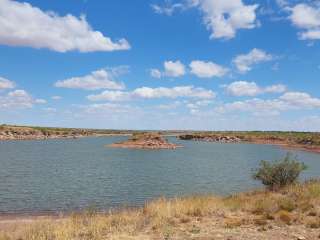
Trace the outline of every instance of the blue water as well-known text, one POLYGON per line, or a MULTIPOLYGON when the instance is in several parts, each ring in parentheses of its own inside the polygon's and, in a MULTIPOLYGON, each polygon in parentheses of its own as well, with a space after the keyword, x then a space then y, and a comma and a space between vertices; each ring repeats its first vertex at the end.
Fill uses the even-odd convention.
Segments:
MULTIPOLYGON (((101 137, 99 138, 85 138, 74 140, 20 141, 0 142, 0 213, 34 213, 68 211, 78 210, 93 207, 100 210, 123 206, 138 206, 148 200, 163 196, 169 197, 202 193, 211 193, 224 195, 260 187, 259 183, 251 179, 251 170, 257 167, 260 160, 272 160, 284 157, 287 151, 275 146, 248 144, 226 144, 186 141, 179 141, 173 138, 169 140, 184 145, 184 148, 173 150, 142 150, 109 148, 104 145, 126 139, 123 137, 101 137)), ((310 167, 303 174, 302 179, 320 176, 320 154, 300 151, 290 151, 310 167)))

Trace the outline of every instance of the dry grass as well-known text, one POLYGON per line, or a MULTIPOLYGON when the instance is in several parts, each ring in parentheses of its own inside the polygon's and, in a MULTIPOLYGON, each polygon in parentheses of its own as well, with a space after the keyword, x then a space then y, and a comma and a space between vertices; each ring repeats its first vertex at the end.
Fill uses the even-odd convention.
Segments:
POLYGON ((148 203, 142 208, 104 214, 88 212, 80 214, 74 214, 60 219, 47 218, 24 223, 19 221, 5 226, 0 222, 0 240, 84 240, 119 239, 177 239, 177 235, 184 239, 189 239, 188 236, 195 236, 202 233, 210 233, 214 226, 227 229, 237 228, 245 225, 257 227, 275 224, 279 226, 292 225, 302 225, 310 229, 320 228, 320 181, 311 181, 304 184, 299 184, 291 186, 276 192, 262 191, 240 194, 224 198, 209 196, 196 196, 187 198, 161 199, 148 203))

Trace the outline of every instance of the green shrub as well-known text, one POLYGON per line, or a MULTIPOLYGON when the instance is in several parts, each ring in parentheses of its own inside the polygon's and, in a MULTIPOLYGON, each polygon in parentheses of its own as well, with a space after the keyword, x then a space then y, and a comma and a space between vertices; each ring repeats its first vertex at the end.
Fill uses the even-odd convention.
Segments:
POLYGON ((306 165, 297 161, 296 159, 291 159, 291 155, 287 153, 287 155, 284 159, 272 162, 265 161, 261 161, 260 166, 254 173, 253 176, 254 180, 259 180, 266 186, 270 189, 275 190, 291 184, 295 182, 298 178, 301 172, 306 169, 306 165))

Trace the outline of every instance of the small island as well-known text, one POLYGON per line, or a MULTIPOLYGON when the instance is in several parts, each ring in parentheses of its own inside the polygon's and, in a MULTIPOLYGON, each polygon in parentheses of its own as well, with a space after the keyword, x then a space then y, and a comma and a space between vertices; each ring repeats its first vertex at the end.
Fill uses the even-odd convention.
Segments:
POLYGON ((140 133, 134 134, 126 141, 109 145, 109 147, 120 148, 125 148, 144 149, 175 149, 183 146, 177 144, 169 143, 163 136, 158 133, 152 133, 140 133))

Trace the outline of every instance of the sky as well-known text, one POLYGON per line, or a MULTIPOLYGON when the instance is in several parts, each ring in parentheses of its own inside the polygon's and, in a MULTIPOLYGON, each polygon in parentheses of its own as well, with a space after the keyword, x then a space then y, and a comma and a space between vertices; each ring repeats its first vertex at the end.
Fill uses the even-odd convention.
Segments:
POLYGON ((0 124, 34 125, 39 126, 120 129, 266 130, 320 131, 320 0, 147 0, 141 1, 119 0, 74 0, 70 1, 28 0, 0 0, 0 124))

